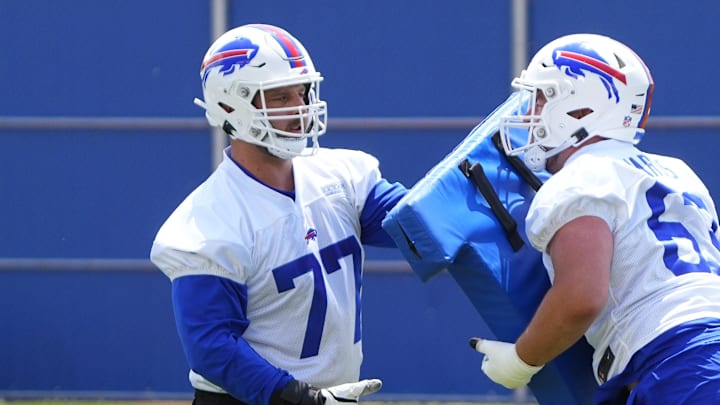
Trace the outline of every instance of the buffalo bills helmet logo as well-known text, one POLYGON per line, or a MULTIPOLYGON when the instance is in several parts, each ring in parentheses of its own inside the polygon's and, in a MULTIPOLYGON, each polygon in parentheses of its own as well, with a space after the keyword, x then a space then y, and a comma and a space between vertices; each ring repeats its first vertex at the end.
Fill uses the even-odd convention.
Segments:
POLYGON ((556 66, 567 75, 573 78, 586 77, 586 72, 598 76, 607 91, 609 99, 614 97, 617 104, 619 101, 619 92, 615 84, 614 78, 622 83, 627 84, 626 76, 622 72, 611 66, 597 53, 579 44, 576 43, 556 49, 553 53, 553 61, 556 66))
POLYGON ((203 84, 205 82, 211 69, 220 66, 219 73, 223 75, 228 75, 248 64, 257 54, 259 47, 246 38, 236 38, 223 46, 216 51, 204 61, 201 67, 203 74, 203 84))

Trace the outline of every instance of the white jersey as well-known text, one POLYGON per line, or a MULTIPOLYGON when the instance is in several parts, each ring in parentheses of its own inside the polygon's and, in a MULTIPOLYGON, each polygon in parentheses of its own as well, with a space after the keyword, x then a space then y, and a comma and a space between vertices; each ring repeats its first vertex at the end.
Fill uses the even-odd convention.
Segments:
POLYGON ((532 244, 543 253, 543 259, 551 280, 555 277, 551 261, 546 251, 548 243, 559 228, 573 219, 583 216, 597 216, 606 221, 615 237, 607 305, 587 331, 586 338, 594 348, 593 369, 597 370, 603 355, 609 347, 615 357, 608 372, 608 379, 622 371, 633 354, 663 332, 684 322, 705 317, 720 318, 720 245, 718 241, 718 218, 714 204, 705 186, 692 170, 680 159, 644 153, 629 145, 612 139, 585 146, 572 155, 563 168, 545 183, 533 200, 527 216, 527 233, 532 244))
MULTIPOLYGON (((247 318, 250 324, 242 336, 258 354, 275 366, 288 371, 297 379, 321 387, 358 380, 362 358, 359 311, 361 272, 364 255, 360 242, 360 215, 369 192, 380 179, 377 159, 363 152, 334 149, 320 149, 316 155, 294 159, 295 199, 259 182, 235 164, 227 155, 216 171, 181 204, 163 225, 156 237, 151 254, 152 261, 171 279, 195 274, 216 275, 247 286, 247 318)), ((195 388, 224 392, 199 375, 191 371, 191 380, 195 388)))

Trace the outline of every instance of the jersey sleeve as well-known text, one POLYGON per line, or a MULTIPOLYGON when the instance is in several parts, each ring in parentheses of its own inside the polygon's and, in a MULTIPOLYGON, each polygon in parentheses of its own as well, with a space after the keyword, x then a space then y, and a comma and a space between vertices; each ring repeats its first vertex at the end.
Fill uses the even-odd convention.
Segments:
POLYGON ((164 225, 156 238, 151 251, 151 261, 172 280, 172 298, 176 327, 191 369, 205 379, 246 403, 254 405, 267 404, 274 390, 287 384, 293 377, 286 371, 274 366, 256 352, 242 336, 249 324, 247 317, 248 296, 246 282, 247 274, 246 267, 250 261, 250 252, 235 244, 211 240, 201 240, 211 232, 187 225, 181 233, 176 226, 182 216, 173 218, 164 225))
POLYGON ((153 243, 150 254, 151 261, 172 280, 178 277, 189 275, 211 275, 227 278, 244 284, 248 276, 248 268, 252 262, 252 253, 248 244, 232 242, 242 239, 233 233, 233 229, 210 209, 194 209, 192 200, 187 200, 172 214, 159 230, 153 243))
POLYGON ((541 252, 545 252, 549 243, 555 234, 562 226, 575 219, 584 216, 594 216, 603 219, 613 231, 627 216, 626 187, 612 175, 609 167, 605 170, 594 167, 592 172, 581 170, 560 171, 546 182, 533 199, 526 221, 526 232, 529 240, 534 247, 541 252))
MULTIPOLYGON (((249 404, 257 405, 266 404, 275 389, 283 386, 292 379, 288 372, 272 365, 258 354, 242 336, 249 324, 246 314, 247 308, 247 289, 245 285, 219 275, 220 271, 179 271, 182 275, 174 278, 172 282, 172 301, 178 333, 191 369, 240 400, 249 404)), ((174 255, 178 263, 192 264, 193 268, 218 269, 218 265, 196 254, 177 252, 174 255)))
POLYGON ((401 183, 391 183, 382 177, 378 160, 373 156, 364 152, 338 149, 337 152, 342 160, 347 163, 354 192, 354 204, 359 214, 361 230, 361 242, 367 245, 383 247, 396 247, 395 243, 381 226, 382 221, 387 214, 408 191, 401 183))

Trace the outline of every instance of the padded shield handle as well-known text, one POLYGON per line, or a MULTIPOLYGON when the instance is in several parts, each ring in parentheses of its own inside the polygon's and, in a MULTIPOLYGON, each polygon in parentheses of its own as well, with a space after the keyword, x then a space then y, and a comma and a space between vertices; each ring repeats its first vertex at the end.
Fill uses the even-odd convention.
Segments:
MULTIPOLYGON (((471 164, 466 158, 460 163, 459 168, 464 175, 473 183, 483 196, 488 203, 492 211, 500 223, 512 248, 516 252, 525 245, 517 229, 517 223, 500 200, 497 194, 486 175, 482 166, 478 163, 471 164)), ((514 156, 507 156, 502 146, 499 131, 492 136, 493 143, 500 154, 504 156, 515 170, 519 177, 523 179, 526 183, 536 191, 539 190, 543 183, 520 159, 514 156)))
POLYGON ((512 248, 516 252, 525 245, 517 229, 517 223, 502 203, 487 177, 482 167, 479 163, 470 164, 469 160, 465 159, 460 163, 459 168, 464 175, 473 183, 488 203, 492 211, 500 223, 512 248))

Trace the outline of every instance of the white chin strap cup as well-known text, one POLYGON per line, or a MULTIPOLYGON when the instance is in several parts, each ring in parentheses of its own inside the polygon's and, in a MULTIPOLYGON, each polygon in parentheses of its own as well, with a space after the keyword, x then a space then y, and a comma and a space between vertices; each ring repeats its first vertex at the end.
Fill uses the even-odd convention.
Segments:
POLYGON ((539 172, 545 170, 546 162, 546 152, 538 146, 535 146, 530 148, 524 152, 524 161, 529 169, 535 172, 539 172))

